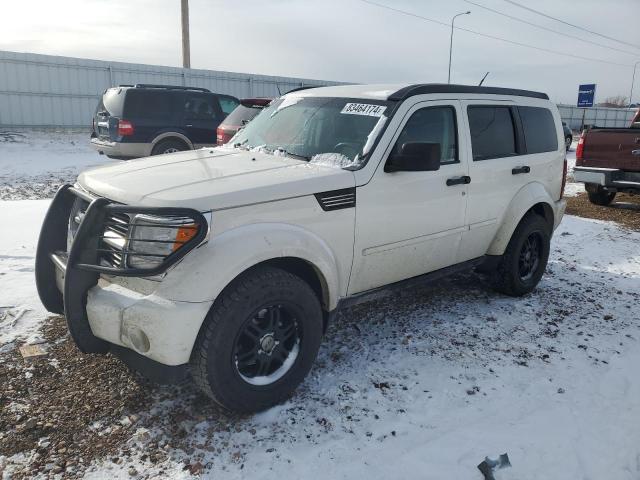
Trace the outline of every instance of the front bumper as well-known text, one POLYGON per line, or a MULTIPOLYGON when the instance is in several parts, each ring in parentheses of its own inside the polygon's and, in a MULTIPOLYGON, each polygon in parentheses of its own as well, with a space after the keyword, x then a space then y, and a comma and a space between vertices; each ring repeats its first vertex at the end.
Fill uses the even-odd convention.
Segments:
POLYGON ((574 180, 581 183, 598 185, 610 191, 633 192, 637 193, 640 189, 640 172, 631 172, 619 169, 591 167, 574 167, 574 180))
MULTIPOLYGON (((57 193, 44 220, 36 254, 36 283, 41 301, 48 310, 65 316, 71 335, 81 351, 88 353, 105 353, 111 350, 132 366, 153 377, 153 369, 144 363, 155 362, 166 366, 177 367, 188 363, 195 338, 212 302, 182 302, 169 300, 152 292, 141 293, 114 282, 114 277, 158 275, 177 262, 204 239, 206 221, 199 212, 186 209, 140 208, 117 205, 103 198, 92 198, 81 190, 65 185, 57 193), (174 252, 181 254, 152 271, 124 267, 118 268, 100 265, 100 240, 108 213, 124 209, 161 215, 169 212, 192 217, 201 230, 193 244, 174 252), (67 229, 72 206, 77 196, 90 202, 67 254, 67 229)), ((166 378, 168 372, 160 374, 166 378)))

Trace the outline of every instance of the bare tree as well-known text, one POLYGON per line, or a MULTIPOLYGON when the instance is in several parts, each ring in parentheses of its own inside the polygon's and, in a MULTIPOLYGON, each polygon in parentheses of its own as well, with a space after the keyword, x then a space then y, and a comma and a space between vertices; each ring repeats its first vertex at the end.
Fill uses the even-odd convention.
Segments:
POLYGON ((602 102, 597 104, 597 106, 615 108, 622 108, 627 107, 628 103, 628 97, 621 95, 612 96, 608 97, 602 102))

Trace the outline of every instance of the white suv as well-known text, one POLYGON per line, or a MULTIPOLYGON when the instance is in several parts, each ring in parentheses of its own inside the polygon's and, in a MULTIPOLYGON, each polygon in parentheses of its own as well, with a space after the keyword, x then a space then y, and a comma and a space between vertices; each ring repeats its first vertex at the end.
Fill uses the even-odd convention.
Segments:
POLYGON ((490 275, 497 290, 509 295, 523 295, 534 289, 544 272, 549 253, 550 236, 564 214, 562 195, 566 168, 563 129, 557 109, 544 93, 499 88, 429 84, 421 85, 352 85, 301 90, 275 100, 225 146, 157 156, 82 172, 76 185, 61 188, 45 219, 38 247, 36 278, 40 298, 48 310, 65 315, 74 340, 83 352, 114 354, 152 379, 167 382, 179 380, 189 374, 210 397, 226 408, 241 411, 259 411, 285 399, 305 377, 314 362, 327 323, 340 307, 367 299, 372 294, 480 265, 490 275))

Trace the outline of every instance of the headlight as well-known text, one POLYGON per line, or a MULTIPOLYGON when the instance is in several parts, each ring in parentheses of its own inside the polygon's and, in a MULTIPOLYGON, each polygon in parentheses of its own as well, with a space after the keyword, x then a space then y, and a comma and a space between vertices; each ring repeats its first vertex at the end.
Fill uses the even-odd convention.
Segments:
POLYGON ((178 250, 198 233, 198 228, 191 218, 170 218, 138 214, 133 219, 127 257, 127 264, 133 268, 154 268, 161 264, 163 260, 174 252, 178 250))

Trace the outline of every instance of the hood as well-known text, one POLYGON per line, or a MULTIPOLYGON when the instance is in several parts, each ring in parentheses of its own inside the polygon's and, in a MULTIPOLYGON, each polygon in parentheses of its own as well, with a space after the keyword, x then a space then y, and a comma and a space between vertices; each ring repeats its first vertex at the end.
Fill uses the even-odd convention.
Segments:
POLYGON ((163 207, 167 206, 196 208, 201 211, 213 210, 300 196, 356 186, 353 173, 336 167, 319 165, 291 158, 263 153, 233 150, 226 148, 207 148, 198 150, 144 158, 87 170, 78 176, 78 183, 89 192, 124 204, 163 207))

